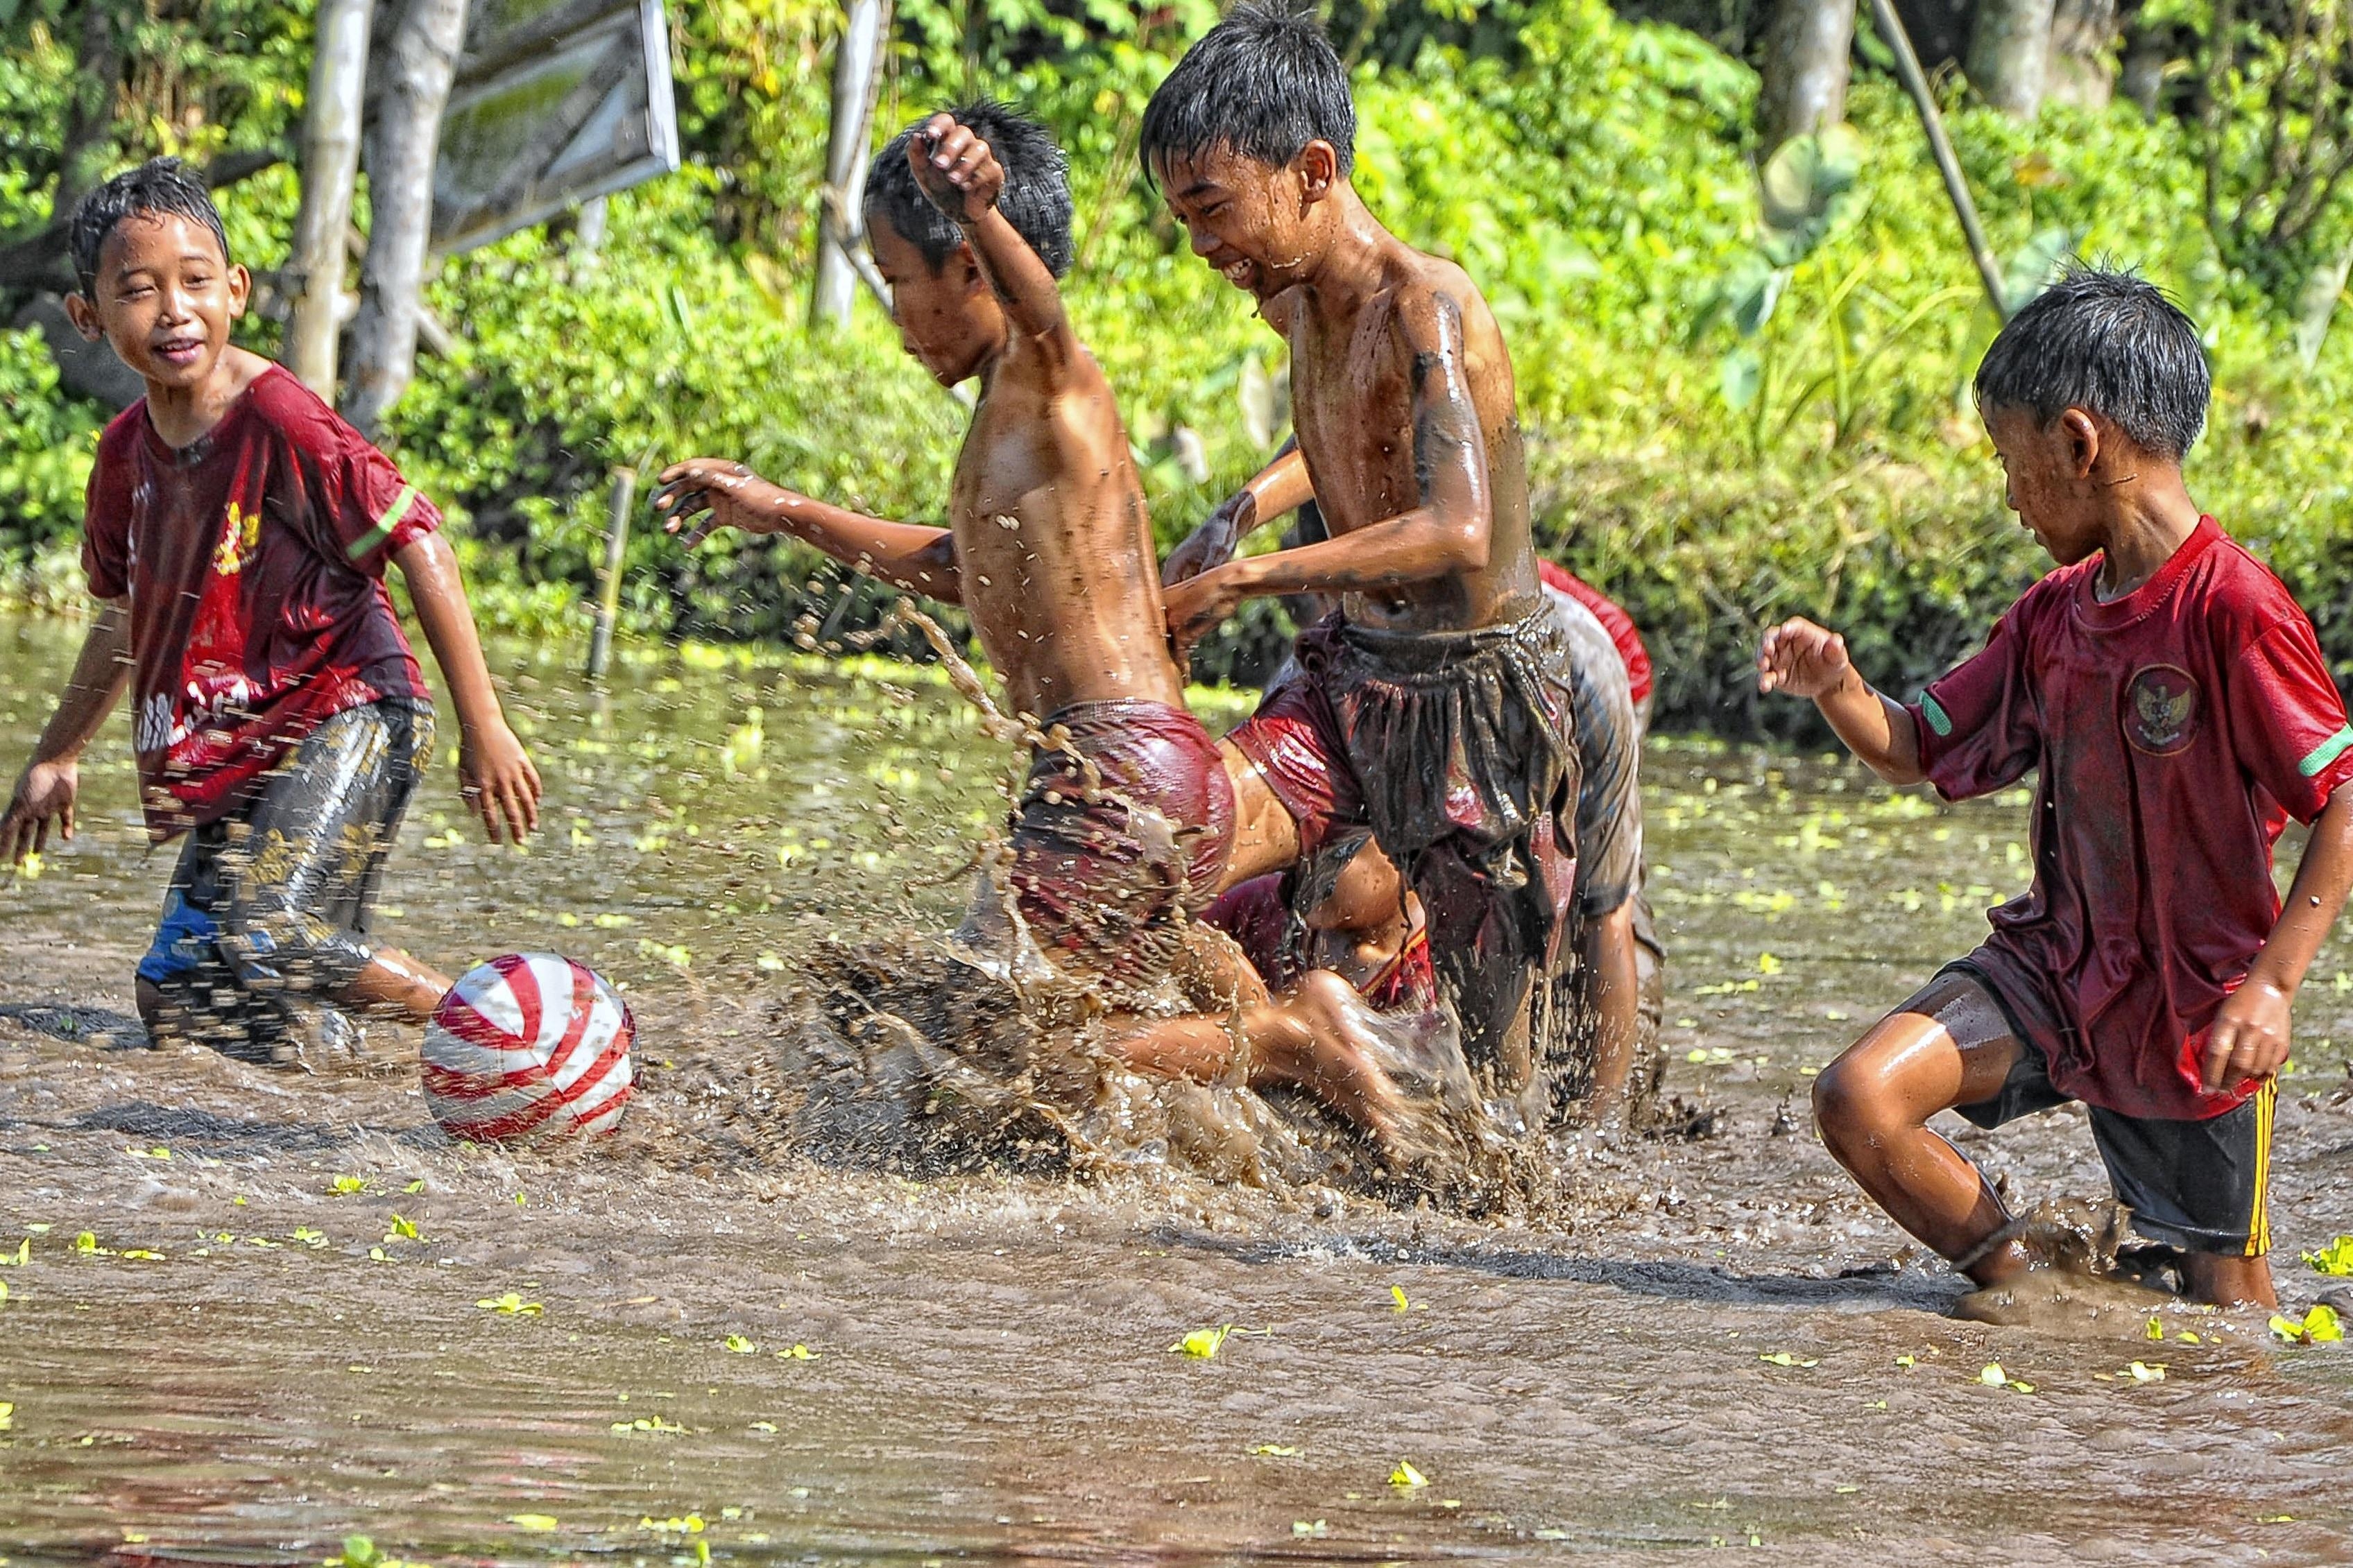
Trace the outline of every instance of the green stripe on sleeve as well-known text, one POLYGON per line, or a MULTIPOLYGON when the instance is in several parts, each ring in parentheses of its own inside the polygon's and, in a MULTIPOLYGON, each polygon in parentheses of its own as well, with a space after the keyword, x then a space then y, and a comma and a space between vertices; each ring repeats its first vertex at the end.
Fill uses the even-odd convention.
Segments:
POLYGON ((2307 778, 2315 777, 2333 763, 2353 744, 2353 726, 2344 727, 2306 754, 2298 764, 2299 773, 2307 778))
MULTIPOLYGON (((1920 700, 1921 710, 1932 731, 1940 738, 1949 737, 1953 730, 1953 722, 1947 712, 1931 694, 1924 692, 1920 700)), ((2348 741, 2353 741, 2353 736, 2348 736, 2348 741)))
POLYGON ((411 509, 418 494, 414 485, 406 484, 369 531, 347 546, 347 555, 353 563, 361 560, 391 535, 411 509))

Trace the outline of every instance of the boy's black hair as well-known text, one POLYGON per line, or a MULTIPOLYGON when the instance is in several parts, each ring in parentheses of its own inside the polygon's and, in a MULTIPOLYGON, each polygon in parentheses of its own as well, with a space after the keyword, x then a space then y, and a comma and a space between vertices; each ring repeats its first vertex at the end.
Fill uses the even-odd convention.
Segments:
POLYGON ((2058 280, 2012 318, 1988 350, 1974 381, 1980 410, 2021 409, 2046 426, 2070 406, 2106 417, 2151 457, 2179 463, 2204 428, 2211 386, 2211 372, 2195 324, 2162 290, 2132 272, 2071 263, 2058 280))
POLYGON ((1353 169, 1356 119, 1345 67, 1311 13, 1277 0, 1266 5, 1246 0, 1191 47, 1152 95, 1142 121, 1139 151, 1147 178, 1156 181, 1158 167, 1172 158, 1191 158, 1221 147, 1275 167, 1285 165, 1311 142, 1321 139, 1334 146, 1342 175, 1353 169))
POLYGON ((86 195, 75 207, 69 226, 69 250, 82 295, 95 301, 96 277, 101 249, 108 237, 126 219, 136 215, 175 215, 206 228, 217 240, 225 264, 231 258, 224 225, 206 184, 175 158, 159 157, 117 175, 86 195))
MULTIPOLYGON (((1072 263, 1071 226, 1073 209, 1064 155, 1044 126, 1001 103, 985 99, 946 112, 986 142, 1005 171, 1005 184, 996 205, 1014 229, 1059 279, 1072 263)), ((917 246, 934 272, 964 238, 957 226, 929 201, 916 183, 907 156, 911 140, 931 116, 927 115, 898 134, 873 161, 863 197, 868 215, 880 215, 899 235, 917 246)))

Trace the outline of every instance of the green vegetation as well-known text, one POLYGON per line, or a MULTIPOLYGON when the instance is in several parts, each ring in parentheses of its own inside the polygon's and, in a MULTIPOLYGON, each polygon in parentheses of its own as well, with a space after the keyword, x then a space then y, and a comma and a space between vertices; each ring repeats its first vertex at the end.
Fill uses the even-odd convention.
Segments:
MULTIPOLYGON (((1744 728, 1758 720, 1746 675, 1759 625, 1800 611, 1848 629, 1866 667, 1893 685, 1923 679, 1967 647, 2044 563, 2008 514, 1967 387, 1994 327, 1905 100, 1888 79, 1858 79, 1848 107, 1854 132, 1803 147, 1817 202, 1798 234, 1766 223, 1753 157, 1754 72, 1689 31, 1620 18, 1599 0, 1539 0, 1447 26, 1373 9, 1360 71, 1360 184, 1376 211, 1412 241, 1458 257, 1487 289, 1514 344, 1545 544, 1630 606, 1659 656, 1665 721, 1744 728)), ((448 358, 427 358, 393 421, 399 460, 462 521, 478 596, 497 618, 549 631, 579 629, 615 469, 702 453, 742 457, 779 481, 893 516, 938 517, 964 413, 907 359, 871 300, 846 333, 804 326, 835 8, 802 0, 673 6, 689 168, 613 201, 606 241, 586 258, 563 232, 525 233, 445 265, 429 300, 459 339, 448 358)), ((1955 88, 1950 125, 1996 246, 2028 292, 2065 249, 2133 263, 2177 291, 2206 328, 2219 383, 2211 434, 2191 458, 2192 487, 2234 532, 2268 556, 2311 610, 2341 677, 2353 670, 2353 540, 2337 523, 2353 398, 2353 352, 2242 239, 2219 248, 2207 224, 2199 126, 2180 118, 2051 107, 2030 127, 1966 105, 1955 88)), ((1040 112, 1071 153, 1082 260, 1069 286, 1072 310, 1122 397, 1165 548, 1267 456, 1281 437, 1282 346, 1187 248, 1134 165, 1135 124, 1152 85, 1214 12, 1203 0, 1150 13, 1094 0, 1082 26, 1026 0, 987 5, 905 4, 875 139, 937 102, 985 89, 1040 112)), ((871 625, 881 600, 795 547, 718 541, 689 558, 648 528, 633 541, 623 603, 638 626, 704 636, 783 637, 871 625)), ((37 342, 0 333, 0 544, 19 590, 69 600, 71 546, 96 412, 59 397, 37 342)), ((71 53, 22 17, 12 24, 0 128, 0 226, 45 214, 38 146, 54 146, 71 53)), ((299 50, 273 50, 228 89, 214 145, 277 133, 300 93, 299 50)), ((225 193, 243 260, 274 267, 290 231, 295 182, 280 166, 225 193)), ((1204 653, 1208 673, 1246 668, 1282 630, 1271 605, 1204 653)), ((2310 256, 2341 252, 2347 226, 2328 205, 2297 239, 2310 256)), ((126 132, 125 157, 169 143, 126 132)))

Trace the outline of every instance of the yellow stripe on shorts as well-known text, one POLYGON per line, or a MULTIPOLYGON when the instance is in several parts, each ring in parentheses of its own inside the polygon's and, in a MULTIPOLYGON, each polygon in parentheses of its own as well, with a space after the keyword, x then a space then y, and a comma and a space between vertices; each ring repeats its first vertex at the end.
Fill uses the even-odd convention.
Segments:
POLYGON ((2268 1220, 2268 1177, 2277 1088, 2275 1079, 2266 1079, 2258 1089, 2255 1099, 2255 1162, 2253 1197, 2245 1257, 2265 1257, 2273 1247, 2268 1220))

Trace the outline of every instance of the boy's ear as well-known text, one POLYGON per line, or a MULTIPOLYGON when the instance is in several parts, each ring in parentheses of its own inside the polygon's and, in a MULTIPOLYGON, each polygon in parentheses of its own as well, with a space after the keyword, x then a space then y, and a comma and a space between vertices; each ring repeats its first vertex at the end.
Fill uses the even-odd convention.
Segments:
POLYGON ((1325 198, 1338 179, 1339 163, 1336 151, 1330 142, 1318 139, 1310 142, 1293 161, 1293 166, 1301 178, 1303 198, 1311 205, 1325 198))
POLYGON ((102 321, 95 305, 79 290, 65 296, 64 307, 69 319, 79 335, 89 342, 98 342, 104 336, 102 321))
POLYGON ((942 270, 953 273, 967 297, 992 293, 991 287, 968 241, 961 243, 943 259, 942 270))
POLYGON ((2069 471, 2078 480, 2091 478, 2105 443, 2101 422, 2084 409, 2072 406, 2063 411, 2055 426, 2055 433, 2065 445, 2069 471))
POLYGON ((228 268, 229 314, 232 320, 240 319, 246 314, 251 292, 251 276, 248 268, 240 264, 234 264, 228 268))

